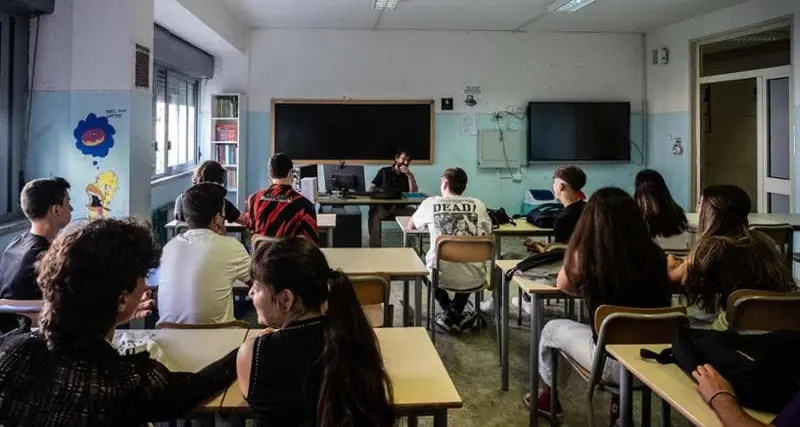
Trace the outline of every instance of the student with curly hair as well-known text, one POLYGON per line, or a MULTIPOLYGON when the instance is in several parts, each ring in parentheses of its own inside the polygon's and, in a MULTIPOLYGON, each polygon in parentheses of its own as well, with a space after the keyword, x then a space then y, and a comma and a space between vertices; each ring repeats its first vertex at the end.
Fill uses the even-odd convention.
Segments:
POLYGON ((147 313, 152 303, 147 296, 145 277, 158 263, 160 253, 148 224, 130 219, 99 219, 61 235, 56 239, 38 267, 38 280, 45 301, 38 332, 20 329, 0 337, 0 425, 31 427, 92 425, 115 426, 137 426, 146 422, 175 419, 230 385, 236 377, 236 350, 197 373, 174 373, 145 353, 122 356, 111 345, 115 327, 147 313))

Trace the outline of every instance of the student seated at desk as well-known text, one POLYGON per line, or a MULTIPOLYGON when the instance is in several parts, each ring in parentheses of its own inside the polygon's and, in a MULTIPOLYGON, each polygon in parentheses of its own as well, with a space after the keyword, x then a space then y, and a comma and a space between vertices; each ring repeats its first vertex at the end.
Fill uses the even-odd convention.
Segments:
MULTIPOLYGON (((761 232, 748 230, 748 216, 751 206, 749 197, 743 189, 733 185, 711 185, 703 190, 700 201, 698 232, 700 236, 684 262, 669 256, 670 277, 674 282, 681 283, 690 304, 698 304, 702 308, 713 310, 719 307, 724 308, 729 295, 739 289, 749 289, 775 291, 792 291, 795 287, 791 273, 782 259, 773 240, 761 232)), ((712 327, 718 330, 727 330, 728 324, 724 310, 717 315, 712 327)))
MULTIPOLYGON (((744 412, 735 397, 732 386, 710 365, 699 366, 692 374, 698 384, 698 390, 706 403, 716 412, 724 427, 764 427, 768 426, 754 419, 744 412)), ((800 392, 794 398, 769 425, 776 427, 795 427, 800 426, 800 392)))
MULTIPOLYGON (((426 256, 426 264, 429 270, 436 266, 436 242, 440 235, 459 236, 475 236, 491 234, 492 225, 486 206, 478 199, 462 196, 467 186, 468 176, 462 168, 448 168, 442 175, 440 188, 442 196, 436 196, 425 199, 414 213, 406 227, 411 231, 428 227, 432 243, 426 256)), ((449 289, 460 289, 465 292, 456 292, 452 300, 446 290, 440 288, 435 290, 435 297, 442 310, 436 317, 436 324, 444 330, 451 333, 472 328, 475 324, 476 314, 473 310, 465 311, 470 294, 484 286, 488 267, 485 263, 456 263, 440 261, 439 281, 442 287, 449 289)))
MULTIPOLYGON (((192 180, 193 185, 206 182, 215 183, 224 187, 227 173, 226 169, 216 161, 208 160, 199 165, 193 173, 192 180)), ((244 225, 247 225, 247 217, 240 212, 233 203, 225 198, 225 220, 230 223, 237 222, 244 225)), ((174 209, 174 219, 180 221, 185 221, 185 216, 183 210, 183 193, 176 198, 174 209)))
MULTIPOLYGON (((585 172, 576 166, 562 166, 555 170, 553 177, 553 191, 556 197, 564 206, 564 210, 556 217, 553 227, 553 243, 562 245, 568 243, 574 231, 586 205, 585 196, 581 190, 585 186, 587 179, 585 172)), ((534 240, 527 240, 525 243, 529 251, 543 253, 550 249, 551 245, 541 243, 534 240)), ((531 303, 530 296, 523 294, 523 309, 527 314, 531 314, 531 303)), ((488 299, 482 305, 482 311, 489 311, 493 308, 488 299)), ((515 309, 519 307, 519 296, 511 299, 511 304, 515 309)))
POLYGON ((303 236, 315 242, 319 239, 314 205, 293 188, 293 162, 287 154, 279 153, 272 156, 269 161, 269 173, 271 180, 271 185, 267 188, 259 191, 250 196, 247 203, 248 227, 253 233, 269 237, 284 237, 303 236))
POLYGON ((38 280, 45 302, 38 332, 20 329, 0 337, 0 425, 28 427, 53 426, 137 426, 149 421, 163 421, 179 417, 230 385, 236 377, 236 350, 197 373, 171 372, 146 352, 122 357, 111 345, 115 326, 146 315, 152 306, 145 283, 147 272, 158 265, 159 250, 148 224, 134 219, 108 219, 95 220, 57 237, 38 267, 38 280))
POLYGON ((306 239, 296 237, 259 247, 253 256, 252 267, 254 284, 250 292, 261 324, 268 326, 267 330, 256 338, 246 340, 239 350, 237 365, 239 384, 242 392, 255 414, 256 426, 305 427, 309 426, 324 427, 353 426, 364 427, 389 427, 395 425, 391 383, 384 368, 376 337, 359 304, 352 284, 342 272, 331 270, 324 255, 318 247, 306 239))
MULTIPOLYGON (((640 308, 670 307, 671 297, 666 268, 665 255, 652 239, 636 203, 626 192, 617 188, 603 188, 594 193, 587 204, 567 248, 564 258, 564 265, 558 274, 556 286, 564 293, 584 298, 591 319, 599 306, 606 304, 640 308)), ((551 359, 553 349, 558 349, 566 353, 585 368, 591 371, 598 333, 593 326, 566 319, 557 319, 547 322, 543 328, 539 348, 539 374, 544 384, 538 395, 539 412, 548 417, 561 413, 561 407, 550 408, 550 387, 556 387, 552 384, 551 359)), ((603 381, 618 383, 620 364, 610 358, 606 363, 602 376, 603 381)), ((618 415, 612 406, 612 425, 618 415)), ((559 379, 566 381, 565 375, 558 375, 559 379)))
POLYGON ((250 257, 243 245, 237 240, 226 235, 225 220, 225 189, 220 185, 206 182, 195 185, 184 193, 183 208, 189 230, 171 239, 165 246, 161 257, 160 280, 158 294, 159 322, 191 324, 210 324, 234 321, 233 286, 236 281, 248 282, 250 257))
MULTIPOLYGON (((0 258, 0 298, 18 300, 41 300, 41 292, 36 282, 35 265, 41 254, 47 251, 58 232, 70 223, 72 208, 69 194, 70 184, 63 178, 55 177, 32 180, 25 184, 20 195, 20 204, 23 212, 30 223, 30 229, 13 240, 7 247, 0 258)), ((5 314, 0 316, 0 332, 7 332, 20 326, 17 316, 5 314)), ((26 323, 26 318, 20 318, 26 323)))
POLYGON ((635 180, 635 190, 634 197, 644 217, 651 235, 655 240, 660 241, 675 236, 680 236, 688 231, 688 221, 683 210, 674 200, 661 174, 655 170, 645 169, 637 173, 635 180))
MULTIPOLYGON (((392 165, 379 169, 368 188, 368 192, 379 190, 386 190, 404 192, 418 192, 418 186, 414 175, 409 168, 411 160, 405 150, 399 149, 396 153, 392 165)), ((382 247, 382 221, 394 218, 398 216, 412 216, 414 208, 407 206, 376 204, 369 207, 369 247, 382 247)))

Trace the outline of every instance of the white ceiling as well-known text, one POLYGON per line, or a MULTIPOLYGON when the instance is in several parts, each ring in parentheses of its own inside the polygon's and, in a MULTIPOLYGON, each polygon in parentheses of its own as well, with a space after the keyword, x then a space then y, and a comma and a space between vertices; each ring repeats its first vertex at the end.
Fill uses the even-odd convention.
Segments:
POLYGON ((575 13, 548 13, 548 5, 555 3, 561 4, 566 0, 400 0, 396 9, 382 12, 371 9, 372 0, 224 0, 230 10, 251 27, 269 28, 319 29, 434 30, 537 31, 628 32, 644 32, 668 24, 747 1, 743 0, 598 0, 575 13))

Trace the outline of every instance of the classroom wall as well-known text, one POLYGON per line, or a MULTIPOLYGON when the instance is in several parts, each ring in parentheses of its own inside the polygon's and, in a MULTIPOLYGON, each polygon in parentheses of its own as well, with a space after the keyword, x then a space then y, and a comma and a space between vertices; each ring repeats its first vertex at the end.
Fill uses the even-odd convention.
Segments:
MULTIPOLYGON (((133 80, 133 62, 135 43, 152 49, 153 0, 131 2, 96 0, 64 0, 56 3, 54 14, 40 16, 39 40, 35 71, 31 60, 32 83, 30 133, 26 156, 26 179, 61 175, 72 183, 73 217, 138 215, 148 217, 150 204, 149 175, 140 173, 152 168, 151 139, 152 99, 151 90, 135 88, 133 80), (98 191, 102 201, 102 208, 90 208, 91 194, 98 191), (108 16, 118 17, 111 21, 108 16)), ((36 26, 31 31, 31 47, 35 45, 36 26)))
MULTIPOLYGON (((467 193, 482 199, 491 207, 505 206, 510 212, 519 212, 523 190, 531 188, 550 188, 554 164, 522 168, 520 183, 512 182, 505 170, 477 169, 477 136, 461 134, 459 125, 462 113, 476 114, 478 129, 495 129, 490 113, 512 106, 525 107, 530 100, 614 100, 632 102, 632 138, 642 147, 643 139, 644 60, 642 36, 632 34, 600 34, 552 33, 518 34, 481 32, 461 33, 442 32, 290 30, 258 30, 250 32, 250 65, 247 191, 251 193, 266 184, 266 161, 270 154, 270 103, 272 98, 435 99, 437 108, 435 122, 436 149, 434 165, 411 164, 423 192, 438 193, 441 170, 450 166, 462 166, 470 177, 467 193), (479 85, 482 89, 478 106, 471 108, 463 104, 465 85, 479 85), (439 111, 441 97, 454 97, 455 109, 452 113, 439 111)), ((632 191, 633 175, 643 166, 631 164, 586 164, 589 191, 606 185, 616 185, 632 191)), ((519 129, 524 142, 524 127, 513 118, 500 123, 506 129, 519 129)), ((379 166, 370 166, 365 169, 369 181, 379 166)), ((632 159, 641 160, 639 152, 632 148, 632 159)))
MULTIPOLYGON (((647 165, 661 171, 670 186, 676 201, 686 208, 694 209, 694 201, 691 201, 691 164, 693 163, 691 125, 692 85, 691 42, 698 39, 733 31, 777 19, 789 17, 793 23, 792 49, 794 96, 796 123, 800 123, 800 47, 800 2, 784 0, 752 0, 745 3, 664 27, 646 34, 647 51, 667 47, 670 51, 670 60, 668 65, 647 65, 646 70, 648 108, 647 113, 647 165), (672 136, 681 137, 685 150, 682 155, 672 155, 672 136)), ((800 211, 800 199, 796 185, 794 199, 796 210, 800 211)), ((800 126, 795 126, 795 145, 800 139, 800 126)), ((800 170, 800 157, 795 156, 795 171, 800 170)))

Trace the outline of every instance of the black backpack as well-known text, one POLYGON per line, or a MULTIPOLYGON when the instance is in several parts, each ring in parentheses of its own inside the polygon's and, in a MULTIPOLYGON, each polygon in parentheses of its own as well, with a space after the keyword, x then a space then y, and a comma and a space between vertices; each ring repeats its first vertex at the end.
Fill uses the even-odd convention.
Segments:
POLYGON ((505 273, 505 277, 508 282, 518 270, 523 272, 544 265, 557 263, 562 261, 564 257, 565 249, 564 247, 555 247, 543 253, 537 253, 530 256, 519 262, 516 266, 505 273))
POLYGON ((671 349, 666 349, 659 355, 642 348, 641 356, 645 358, 654 358, 663 364, 675 363, 689 375, 699 365, 710 364, 731 384, 740 403, 744 407, 764 412, 778 413, 793 399, 800 389, 800 331, 779 331, 761 334, 741 334, 731 331, 717 331, 684 327, 680 331, 671 349))
POLYGON ((509 217, 504 208, 500 208, 496 210, 491 209, 487 209, 490 218, 492 223, 492 228, 495 229, 504 224, 509 224, 516 225, 513 219, 509 217))
POLYGON ((540 228, 550 229, 554 227, 555 220, 564 210, 564 206, 559 203, 545 203, 532 210, 527 214, 526 219, 528 222, 540 228))

